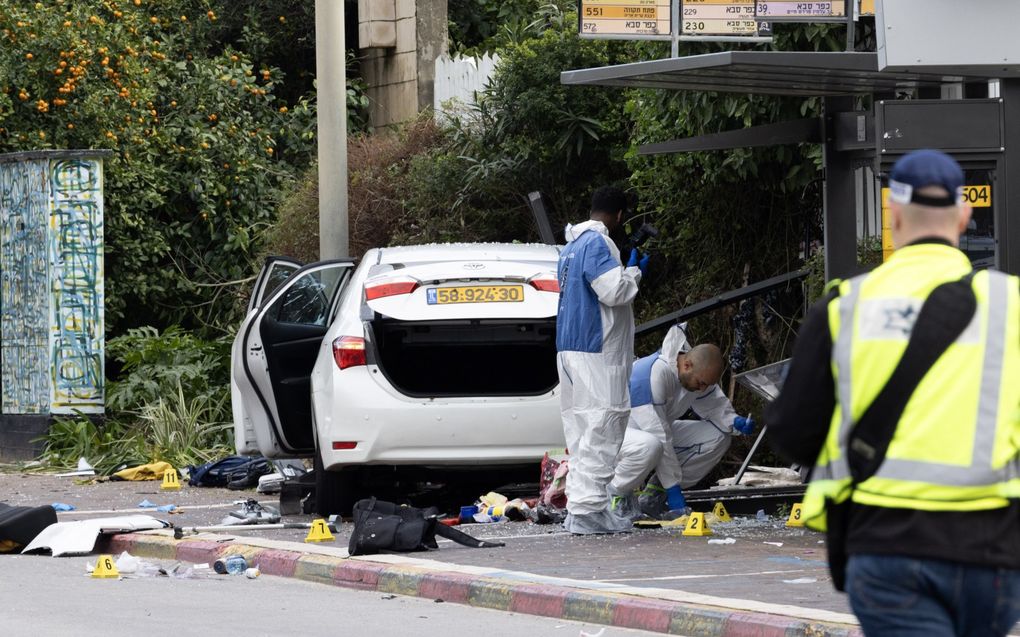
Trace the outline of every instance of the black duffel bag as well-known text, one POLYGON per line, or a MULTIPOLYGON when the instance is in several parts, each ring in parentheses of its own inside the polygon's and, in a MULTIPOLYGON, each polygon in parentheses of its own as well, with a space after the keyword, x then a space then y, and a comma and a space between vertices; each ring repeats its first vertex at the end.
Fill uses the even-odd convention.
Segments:
POLYGON ((503 547, 503 543, 488 542, 476 539, 467 534, 440 523, 438 510, 434 507, 423 509, 391 503, 371 498, 358 501, 353 508, 354 529, 349 542, 349 552, 351 556, 377 554, 383 552, 410 552, 437 549, 436 536, 440 536, 466 546, 476 548, 488 548, 503 547))
POLYGON ((52 506, 48 505, 35 507, 21 506, 13 506, 0 502, 0 553, 12 552, 20 549, 27 545, 43 530, 50 525, 57 523, 57 515, 52 506))

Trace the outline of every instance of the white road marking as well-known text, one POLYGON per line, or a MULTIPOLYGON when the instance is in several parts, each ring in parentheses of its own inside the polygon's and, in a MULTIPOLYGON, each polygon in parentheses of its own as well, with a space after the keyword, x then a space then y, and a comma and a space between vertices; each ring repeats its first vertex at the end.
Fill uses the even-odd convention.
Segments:
POLYGON ((753 572, 686 575, 637 578, 603 579, 597 581, 604 582, 620 582, 643 581, 666 581, 696 579, 714 578, 719 577, 742 577, 760 575, 770 575, 796 573, 812 571, 816 569, 799 569, 795 570, 784 570, 753 572))
MULTIPOLYGON (((136 507, 130 508, 103 510, 77 510, 57 513, 62 516, 101 514, 109 514, 114 513, 123 514, 132 513, 132 514, 149 512, 158 513, 154 508, 145 508, 136 507)), ((242 506, 236 502, 231 503, 198 505, 189 505, 177 504, 175 512, 182 512, 199 509, 214 509, 233 508, 242 506)), ((272 501, 265 501, 258 504, 276 506, 279 504, 272 501)))
MULTIPOLYGON (((511 536, 500 536, 496 535, 492 536, 471 536, 479 540, 499 540, 518 539, 541 538, 560 536, 567 536, 571 534, 564 532, 554 532, 552 533, 515 535, 511 536)), ((442 542, 453 542, 452 540, 444 539, 437 539, 437 543, 442 542)))

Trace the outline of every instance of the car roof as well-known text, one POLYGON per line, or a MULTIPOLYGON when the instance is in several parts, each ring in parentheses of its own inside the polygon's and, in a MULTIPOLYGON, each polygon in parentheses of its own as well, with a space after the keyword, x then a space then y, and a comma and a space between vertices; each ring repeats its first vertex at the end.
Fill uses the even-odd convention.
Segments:
POLYGON ((532 243, 526 244, 494 243, 452 243, 448 244, 433 244, 380 248, 374 262, 381 264, 406 264, 420 262, 475 260, 480 261, 498 261, 502 260, 521 261, 557 261, 560 248, 554 245, 532 243))

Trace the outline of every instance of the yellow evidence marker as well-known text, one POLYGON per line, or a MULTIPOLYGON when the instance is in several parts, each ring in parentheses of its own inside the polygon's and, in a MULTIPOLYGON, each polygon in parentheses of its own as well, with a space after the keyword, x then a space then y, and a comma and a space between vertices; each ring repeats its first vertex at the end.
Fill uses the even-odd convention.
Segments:
POLYGON ((181 486, 176 468, 170 467, 164 472, 163 479, 161 486, 161 490, 180 490, 181 486))
POLYGON ((690 514, 688 523, 682 534, 685 536, 707 536, 712 535, 712 531, 709 529, 705 520, 705 514, 701 512, 695 512, 690 514))
POLYGON ((111 555, 100 555, 97 560, 96 564, 92 573, 91 577, 96 578, 119 578, 120 576, 111 555))
POLYGON ((712 513, 718 518, 719 522, 725 523, 733 521, 730 515, 721 501, 717 501, 714 506, 712 513))
POLYGON ((334 541, 334 537, 329 530, 326 521, 320 518, 313 520, 308 534, 305 539, 305 542, 329 542, 334 541))
POLYGON ((805 525, 802 516, 802 502, 794 504, 787 522, 786 527, 804 527, 805 525))

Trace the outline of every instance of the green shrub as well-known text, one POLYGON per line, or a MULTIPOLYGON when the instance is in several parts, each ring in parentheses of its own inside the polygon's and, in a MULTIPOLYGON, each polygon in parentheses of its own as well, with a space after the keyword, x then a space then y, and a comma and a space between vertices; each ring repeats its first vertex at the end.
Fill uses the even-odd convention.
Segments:
POLYGON ((76 418, 57 418, 46 435, 42 439, 45 443, 44 451, 38 459, 45 468, 51 470, 74 470, 80 458, 86 458, 100 475, 106 475, 124 466, 134 466, 146 462, 149 456, 145 449, 145 444, 138 432, 129 430, 117 421, 109 421, 99 424, 82 415, 76 418))
POLYGON ((32 3, 1 0, 0 11, 0 152, 58 148, 103 148, 115 151, 105 170, 106 312, 108 329, 115 334, 122 326, 182 322, 191 326, 232 321, 234 281, 247 277, 259 248, 254 237, 274 220, 274 204, 280 191, 307 162, 314 148, 315 105, 300 97, 287 102, 276 96, 284 72, 239 47, 247 46, 261 54, 259 30, 244 21, 264 19, 259 13, 237 15, 228 3, 194 0, 73 2, 65 0, 32 3))
POLYGON ((129 329, 124 335, 107 342, 107 356, 120 368, 116 371, 118 379, 110 382, 107 387, 106 404, 112 415, 135 413, 177 392, 178 388, 188 397, 203 397, 222 404, 214 420, 221 421, 230 419, 229 406, 226 402, 229 392, 231 338, 227 336, 214 340, 204 340, 178 327, 171 327, 161 333, 154 327, 129 329))
MULTIPOLYGON (((424 114, 418 119, 392 131, 370 135, 364 134, 350 137, 348 143, 350 256, 361 257, 367 249, 403 242, 422 223, 429 223, 431 219, 416 219, 414 204, 409 203, 418 177, 413 167, 418 160, 427 158, 444 145, 447 135, 433 121, 430 114, 424 114)), ((318 259, 318 168, 313 164, 284 199, 279 209, 279 222, 268 228, 264 240, 264 254, 288 256, 307 263, 318 259)))
POLYGON ((233 453, 228 395, 222 393, 200 394, 186 398, 182 384, 178 383, 176 392, 144 405, 135 413, 138 420, 136 425, 145 441, 148 453, 152 460, 164 460, 176 467, 180 467, 208 462, 233 453))
POLYGON ((232 454, 232 416, 230 402, 230 337, 204 340, 178 327, 171 327, 161 333, 154 327, 130 329, 125 335, 109 340, 107 350, 112 363, 107 370, 118 378, 107 384, 107 418, 100 425, 85 417, 58 420, 44 438, 46 448, 40 459, 46 467, 58 469, 73 468, 80 457, 85 457, 101 473, 106 474, 123 467, 164 460, 179 468, 232 454))

